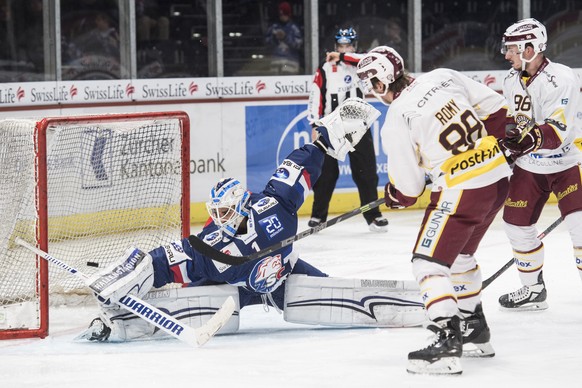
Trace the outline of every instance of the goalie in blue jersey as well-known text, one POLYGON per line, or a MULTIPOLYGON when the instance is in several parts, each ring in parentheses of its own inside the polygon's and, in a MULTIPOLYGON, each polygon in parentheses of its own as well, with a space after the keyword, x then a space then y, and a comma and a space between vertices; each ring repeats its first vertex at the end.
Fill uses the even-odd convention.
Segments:
MULTIPOLYGON (((419 325, 424 321, 424 312, 416 282, 393 281, 377 282, 371 288, 369 280, 332 278, 301 259, 293 245, 287 245, 266 256, 237 265, 230 265, 215 261, 195 250, 186 238, 154 249, 147 254, 148 265, 143 265, 130 277, 112 283, 108 294, 115 295, 115 299, 101 302, 102 312, 78 338, 94 341, 122 341, 160 336, 164 333, 113 303, 125 294, 134 293, 193 327, 198 327, 205 323, 229 296, 233 296, 237 306, 232 317, 219 333, 230 333, 238 330, 239 309, 249 305, 263 304, 284 312, 285 320, 292 322, 325 325, 395 327, 419 325), (342 297, 330 304, 329 295, 322 295, 322 288, 337 289, 342 297), (178 288, 161 288, 172 283, 182 285, 178 288)), ((221 179, 211 190, 207 208, 211 218, 197 237, 215 249, 233 256, 249 255, 296 235, 298 227, 297 212, 320 174, 325 153, 343 161, 380 113, 362 99, 347 99, 337 110, 319 121, 318 139, 295 150, 282 162, 260 193, 252 193, 246 190, 238 180, 231 178, 221 179)), ((107 270, 97 276, 107 277, 107 270)))

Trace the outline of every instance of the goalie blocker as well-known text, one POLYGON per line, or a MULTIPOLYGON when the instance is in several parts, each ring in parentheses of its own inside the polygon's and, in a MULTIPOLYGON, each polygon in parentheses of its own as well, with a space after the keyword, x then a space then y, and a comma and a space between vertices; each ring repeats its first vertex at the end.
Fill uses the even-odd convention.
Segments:
MULTIPOLYGON (((286 282, 284 320, 294 323, 342 327, 408 327, 421 325, 426 319, 418 285, 413 281, 349 279, 322 277, 311 277, 303 275, 290 275, 286 282)), ((232 296, 236 302, 235 310, 231 317, 217 334, 226 334, 238 332, 240 309, 237 287, 229 285, 215 285, 157 290, 147 293, 142 299, 194 328, 202 326, 221 306, 228 297, 232 296)), ((98 339, 113 342, 167 337, 166 333, 158 330, 153 326, 122 309, 109 308, 102 311, 99 318, 111 331, 106 338, 98 339)), ((90 327, 87 331, 78 336, 77 340, 90 338, 92 334, 90 327)))

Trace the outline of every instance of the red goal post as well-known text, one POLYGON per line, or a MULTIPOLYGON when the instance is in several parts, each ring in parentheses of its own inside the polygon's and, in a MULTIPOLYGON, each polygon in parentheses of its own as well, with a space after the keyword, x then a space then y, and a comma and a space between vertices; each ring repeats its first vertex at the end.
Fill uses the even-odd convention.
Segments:
POLYGON ((0 339, 46 337, 49 329, 49 300, 58 300, 58 304, 90 295, 87 290, 75 277, 50 265, 13 242, 16 237, 22 238, 89 274, 112 263, 132 244, 146 251, 190 235, 190 207, 189 164, 190 159, 189 116, 183 111, 165 112, 116 114, 43 118, 39 120, 15 119, 0 120, 0 256, 0 339))

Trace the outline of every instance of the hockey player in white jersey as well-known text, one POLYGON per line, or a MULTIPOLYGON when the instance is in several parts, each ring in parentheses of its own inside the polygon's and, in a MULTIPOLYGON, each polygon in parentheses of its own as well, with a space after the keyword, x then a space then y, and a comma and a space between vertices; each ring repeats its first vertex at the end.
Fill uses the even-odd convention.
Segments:
POLYGON ((497 140, 505 137, 506 103, 502 97, 487 87, 453 70, 437 69, 415 79, 405 72, 402 57, 390 47, 380 46, 368 53, 358 64, 358 75, 372 93, 382 102, 390 105, 381 133, 384 150, 388 157, 388 172, 390 180, 385 189, 386 205, 392 208, 412 206, 425 189, 425 173, 433 181, 430 199, 412 255, 413 273, 421 289, 421 293, 431 324, 427 327, 437 335, 434 342, 426 348, 409 353, 408 371, 412 373, 456 374, 462 372, 460 356, 492 357, 494 351, 489 341, 490 333, 481 304, 481 272, 474 255, 484 234, 503 204, 507 193, 511 171, 497 140))
POLYGON ((575 264, 582 279, 582 179, 580 142, 575 139, 582 137, 580 125, 576 117, 579 104, 580 88, 579 80, 569 67, 550 61, 544 54, 547 43, 546 26, 532 18, 519 21, 506 29, 502 41, 502 52, 512 67, 503 81, 503 93, 509 104, 509 113, 514 116, 517 125, 508 128, 508 135, 512 140, 506 143, 516 161, 503 214, 505 229, 511 244, 522 287, 499 298, 499 303, 503 308, 515 311, 547 309, 546 290, 543 278, 544 245, 537 237, 536 223, 544 206, 553 191, 558 200, 558 206, 570 233, 573 244, 575 264))

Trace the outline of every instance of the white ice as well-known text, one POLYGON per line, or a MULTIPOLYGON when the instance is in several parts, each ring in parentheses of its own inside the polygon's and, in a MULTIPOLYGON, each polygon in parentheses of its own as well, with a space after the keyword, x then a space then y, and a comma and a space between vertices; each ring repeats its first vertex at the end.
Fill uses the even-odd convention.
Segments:
MULTIPOLYGON (((425 347, 429 332, 422 328, 388 329, 334 329, 286 323, 276 311, 265 312, 259 305, 244 309, 241 314, 241 328, 237 334, 214 337, 204 348, 190 348, 175 339, 117 344, 77 343, 71 340, 83 330, 95 315, 96 307, 51 309, 50 336, 44 340, 36 339, 0 341, 0 387, 152 387, 157 386, 184 387, 330 387, 548 387, 578 387, 582 362, 582 284, 573 260, 572 246, 566 227, 562 224, 545 238, 546 256, 544 271, 550 309, 542 312, 505 312, 498 309, 497 298, 503 293, 517 289, 519 285, 516 269, 512 267, 483 291, 484 308, 492 333, 492 342, 497 354, 492 359, 462 359, 463 375, 452 377, 409 375, 406 371, 407 352, 425 347)), ((332 276, 383 279, 411 279, 410 253, 423 213, 417 210, 385 212, 390 221, 389 234, 369 233, 361 215, 297 242, 304 258, 332 276)), ((498 216, 476 253, 486 279, 510 259, 511 251, 498 216)), ((555 205, 547 205, 538 225, 541 232, 560 215, 555 205)), ((301 219, 300 229, 307 228, 307 219, 301 219)))

